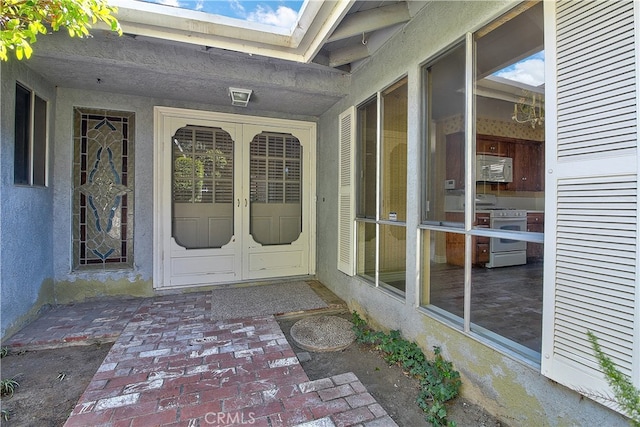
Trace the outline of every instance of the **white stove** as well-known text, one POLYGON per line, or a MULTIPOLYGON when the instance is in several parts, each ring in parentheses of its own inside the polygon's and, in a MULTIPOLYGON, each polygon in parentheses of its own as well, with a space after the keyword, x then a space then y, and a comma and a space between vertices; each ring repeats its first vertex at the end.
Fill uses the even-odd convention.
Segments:
MULTIPOLYGON (((527 214, 526 210, 496 206, 497 202, 497 196, 489 194, 476 194, 476 212, 481 211, 489 211, 490 215, 490 228, 495 229, 517 231, 527 231, 527 214)), ((490 260, 485 266, 488 268, 501 267, 526 264, 526 254, 527 242, 495 237, 490 239, 490 260)))

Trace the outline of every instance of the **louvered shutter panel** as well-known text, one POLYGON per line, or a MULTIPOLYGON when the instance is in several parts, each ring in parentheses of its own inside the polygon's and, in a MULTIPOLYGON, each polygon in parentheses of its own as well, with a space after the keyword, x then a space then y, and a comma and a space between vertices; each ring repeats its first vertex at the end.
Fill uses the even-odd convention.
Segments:
POLYGON ((339 181, 338 204, 338 269, 351 276, 355 274, 354 221, 355 216, 354 197, 354 185, 355 127, 354 119, 355 115, 355 108, 351 107, 339 116, 339 181))
POLYGON ((565 1, 545 3, 545 7, 556 8, 547 14, 547 24, 555 24, 555 41, 547 41, 547 58, 556 58, 555 90, 552 84, 547 99, 548 112, 557 108, 556 144, 547 137, 547 169, 552 171, 547 177, 546 233, 547 237, 545 283, 545 322, 543 330, 542 372, 550 378, 590 396, 612 394, 605 381, 586 335, 587 330, 593 331, 602 347, 620 370, 631 378, 636 387, 640 386, 638 308, 638 92, 638 54, 634 1, 565 1))

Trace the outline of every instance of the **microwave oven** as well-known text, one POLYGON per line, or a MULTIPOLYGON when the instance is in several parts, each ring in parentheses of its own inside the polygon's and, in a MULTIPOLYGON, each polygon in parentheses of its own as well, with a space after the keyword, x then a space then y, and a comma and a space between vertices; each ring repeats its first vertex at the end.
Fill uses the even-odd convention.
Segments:
POLYGON ((476 156, 476 181, 493 182, 501 182, 508 183, 513 181, 513 158, 480 154, 476 156))

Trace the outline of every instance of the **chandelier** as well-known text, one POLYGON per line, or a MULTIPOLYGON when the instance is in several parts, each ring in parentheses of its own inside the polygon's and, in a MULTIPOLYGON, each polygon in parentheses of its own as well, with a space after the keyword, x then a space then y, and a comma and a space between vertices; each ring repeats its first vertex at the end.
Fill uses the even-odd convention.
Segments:
POLYGON ((524 93, 514 105, 514 112, 512 118, 512 120, 518 123, 530 125, 534 130, 538 124, 538 126, 543 125, 544 121, 544 101, 542 95, 526 91, 524 93))

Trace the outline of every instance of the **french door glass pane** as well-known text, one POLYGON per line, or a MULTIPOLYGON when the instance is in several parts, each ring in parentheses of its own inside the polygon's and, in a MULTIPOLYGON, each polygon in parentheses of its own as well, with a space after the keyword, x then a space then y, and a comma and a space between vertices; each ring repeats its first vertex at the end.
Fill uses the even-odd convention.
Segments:
POLYGON ((381 177, 381 202, 382 202, 380 219, 406 221, 406 209, 407 153, 407 79, 405 78, 391 87, 382 94, 383 110, 382 144, 381 151, 382 168, 381 177))
POLYGON ((377 103, 374 98, 366 104, 358 108, 357 116, 358 124, 358 158, 357 207, 356 215, 360 218, 376 219, 376 204, 377 182, 376 176, 378 151, 377 150, 377 103))
MULTIPOLYGON (((472 269, 471 314, 472 330, 479 332, 489 331, 537 353, 541 353, 543 280, 543 264, 539 262, 533 262, 524 265, 496 268, 475 267, 472 269)), ((526 245, 538 245, 533 242, 526 245)))
POLYGON ((302 188, 301 184, 302 174, 302 147, 298 139, 289 134, 269 133, 262 133, 254 136, 250 144, 250 232, 255 242, 266 245, 290 244, 299 238, 302 228, 302 188))
POLYGON ((425 69, 425 82, 427 98, 427 134, 425 151, 427 162, 425 174, 425 199, 423 205, 423 221, 432 222, 452 221, 448 216, 448 212, 462 210, 465 190, 465 136, 464 132, 465 116, 465 47, 463 43, 425 69))
POLYGON ((173 236, 178 244, 188 249, 203 248, 219 248, 228 243, 233 235, 234 220, 233 191, 233 141, 228 133, 219 128, 188 126, 177 130, 173 138, 173 182, 172 191, 173 211, 172 224, 173 236))
MULTIPOLYGON (((499 21, 501 25, 493 24, 475 34, 475 52, 476 62, 474 82, 475 91, 474 104, 477 110, 475 119, 476 137, 476 193, 489 195, 491 202, 500 207, 540 211, 544 211, 544 147, 545 133, 544 34, 543 1, 520 9, 516 9, 499 21)), ((503 228, 492 223, 490 228, 503 228)))
POLYGON ((406 227, 403 225, 386 225, 380 224, 380 237, 379 241, 380 249, 379 261, 380 265, 379 271, 380 277, 380 283, 388 286, 400 292, 404 293, 406 289, 406 227))
MULTIPOLYGON (((474 35, 475 57, 474 94, 476 141, 476 199, 485 201, 476 205, 475 220, 479 227, 508 232, 513 231, 542 233, 544 229, 544 101, 545 97, 544 60, 544 24, 543 1, 516 8, 474 35), (502 210, 490 210, 497 207, 502 210)), ((512 348, 539 360, 542 332, 542 289, 543 255, 542 244, 517 240, 506 234, 493 237, 475 238, 472 248, 471 321, 472 330, 507 344, 512 348), (488 256, 481 256, 486 249, 488 256)))
POLYGON ((376 223, 364 222, 356 221, 357 233, 357 269, 356 274, 372 282, 375 282, 376 264, 376 246, 377 242, 376 235, 376 223))
POLYGON ((422 250, 423 256, 422 267, 421 306, 437 309, 454 316, 460 323, 464 316, 464 234, 450 233, 432 230, 422 230, 422 250))

